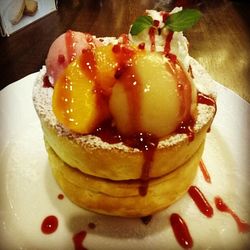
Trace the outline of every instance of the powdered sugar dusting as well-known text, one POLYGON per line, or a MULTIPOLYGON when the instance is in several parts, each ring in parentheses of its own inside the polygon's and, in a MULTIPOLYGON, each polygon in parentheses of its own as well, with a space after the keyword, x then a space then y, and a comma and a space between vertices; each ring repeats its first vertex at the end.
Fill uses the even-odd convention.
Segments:
POLYGON ((207 95, 212 96, 215 98, 216 98, 216 92, 217 94, 216 87, 216 83, 209 74, 194 58, 190 57, 190 66, 192 67, 192 71, 194 78, 194 83, 197 89, 201 92, 207 95))
MULTIPOLYGON (((38 115, 40 119, 50 127, 55 130, 58 136, 66 137, 74 143, 76 143, 85 147, 91 147, 96 148, 121 150, 127 152, 135 152, 140 150, 128 147, 121 142, 112 144, 102 141, 99 137, 92 135, 83 135, 72 131, 68 129, 58 122, 52 110, 52 100, 53 88, 47 88, 43 87, 43 78, 47 69, 43 66, 39 74, 33 90, 33 100, 34 106, 38 115)), ((199 131, 214 115, 215 111, 214 107, 203 104, 198 104, 198 114, 196 122, 194 129, 195 132, 199 131)), ((157 148, 162 148, 175 145, 184 140, 188 140, 188 136, 185 134, 176 134, 160 141, 157 148)))

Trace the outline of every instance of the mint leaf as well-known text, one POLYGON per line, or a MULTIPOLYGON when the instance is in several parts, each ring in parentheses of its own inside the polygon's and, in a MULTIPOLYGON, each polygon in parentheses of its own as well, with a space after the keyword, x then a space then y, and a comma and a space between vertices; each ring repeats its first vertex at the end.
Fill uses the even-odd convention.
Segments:
POLYGON ((182 11, 172 14, 168 17, 165 23, 165 27, 166 25, 170 30, 175 31, 183 31, 187 29, 192 27, 195 23, 196 24, 202 15, 200 11, 193 9, 183 9, 182 11))
POLYGON ((139 16, 135 21, 132 26, 130 31, 131 35, 136 35, 143 31, 145 29, 151 26, 152 26, 153 22, 153 21, 152 17, 148 16, 139 16))

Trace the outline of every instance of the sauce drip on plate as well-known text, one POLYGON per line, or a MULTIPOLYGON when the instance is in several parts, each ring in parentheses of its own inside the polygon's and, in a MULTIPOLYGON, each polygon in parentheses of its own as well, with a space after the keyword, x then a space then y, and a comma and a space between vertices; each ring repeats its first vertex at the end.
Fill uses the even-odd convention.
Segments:
POLYGON ((173 213, 170 217, 170 221, 175 237, 178 242, 184 249, 188 249, 192 248, 193 244, 193 240, 191 236, 188 228, 185 222, 181 216, 175 213, 173 213))
POLYGON ((246 223, 245 221, 241 220, 239 216, 230 208, 228 206, 222 199, 221 197, 217 196, 215 198, 215 202, 216 206, 219 211, 228 213, 232 216, 235 221, 237 225, 238 229, 239 232, 244 233, 250 232, 250 224, 246 223))
POLYGON ((41 231, 45 234, 51 234, 55 232, 57 230, 58 226, 58 220, 56 216, 52 215, 48 216, 43 220, 41 227, 41 231))

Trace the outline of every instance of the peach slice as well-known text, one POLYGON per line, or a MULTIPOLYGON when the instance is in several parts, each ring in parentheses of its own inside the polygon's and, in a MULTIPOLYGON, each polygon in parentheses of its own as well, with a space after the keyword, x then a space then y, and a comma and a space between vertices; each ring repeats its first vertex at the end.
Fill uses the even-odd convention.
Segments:
POLYGON ((108 100, 115 82, 114 76, 116 71, 117 65, 116 59, 112 51, 112 45, 107 46, 101 46, 97 48, 86 49, 81 52, 81 56, 71 62, 57 80, 55 86, 53 98, 53 110, 58 120, 68 128, 76 132, 83 133, 91 133, 101 122, 109 117, 108 100))
POLYGON ((111 94, 112 88, 115 82, 115 78, 114 77, 117 67, 117 61, 114 54, 112 50, 113 46, 114 45, 109 45, 105 46, 101 46, 94 49, 94 54, 96 66, 96 87, 104 93, 104 95, 108 96, 111 94))
POLYGON ((89 133, 93 131, 101 122, 109 116, 108 106, 106 101, 100 97, 98 93, 94 91, 94 80, 90 78, 84 71, 81 67, 81 62, 83 55, 68 65, 65 70, 63 74, 57 80, 54 88, 52 104, 53 110, 59 122, 60 122, 68 128, 76 132, 83 133, 89 133))

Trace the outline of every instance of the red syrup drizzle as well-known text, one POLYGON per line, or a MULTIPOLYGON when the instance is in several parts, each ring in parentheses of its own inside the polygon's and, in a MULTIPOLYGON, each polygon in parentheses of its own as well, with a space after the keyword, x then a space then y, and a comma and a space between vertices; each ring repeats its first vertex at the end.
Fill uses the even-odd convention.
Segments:
POLYGON ((58 220, 56 216, 52 215, 48 216, 43 220, 43 221, 41 225, 41 231, 45 234, 50 234, 54 233, 57 229, 58 225, 58 220))
POLYGON ((213 98, 209 96, 204 94, 205 93, 198 92, 197 95, 197 99, 198 103, 203 104, 205 104, 209 106, 213 106, 216 107, 216 103, 214 99, 213 98))
MULTIPOLYGON (((165 56, 169 58, 173 63, 176 63, 177 62, 177 58, 175 54, 170 53, 171 47, 171 42, 173 38, 174 32, 170 30, 169 30, 165 40, 164 51, 165 56)), ((164 24, 169 16, 169 13, 167 12, 163 12, 161 13, 162 17, 162 21, 164 24)))
POLYGON ((74 36, 72 31, 70 30, 68 30, 65 34, 65 43, 67 52, 67 56, 68 62, 72 62, 75 59, 76 55, 75 49, 74 47, 75 45, 74 40, 74 36))
POLYGON ((149 28, 149 32, 148 32, 151 45, 150 49, 152 52, 155 51, 155 38, 156 28, 152 26, 152 27, 149 28))
POLYGON ((124 142, 127 146, 135 148, 137 148, 143 152, 144 159, 144 163, 143 163, 141 175, 140 180, 141 183, 139 187, 139 193, 141 196, 145 196, 147 194, 149 179, 151 166, 153 161, 155 151, 158 145, 158 138, 150 134, 146 133, 140 133, 132 137, 125 139, 124 142))
MULTIPOLYGON (((141 178, 141 184, 139 188, 139 192, 141 196, 145 196, 147 194, 148 186, 148 182, 150 174, 150 170, 154 156, 154 152, 157 147, 159 139, 150 134, 144 133, 136 133, 128 136, 124 136, 119 133, 110 120, 104 122, 94 133, 95 135, 100 137, 103 141, 110 143, 116 143, 121 142, 130 147, 136 148, 142 151, 144 158, 144 163, 142 167, 141 178)), ((113 46, 112 50, 116 57, 117 63, 117 70, 114 76, 119 82, 123 84, 127 94, 128 102, 130 104, 129 115, 134 124, 131 124, 133 130, 137 132, 140 125, 140 119, 137 111, 140 111, 140 98, 141 88, 140 79, 134 71, 133 65, 131 64, 131 60, 134 54, 134 50, 130 48, 128 44, 117 43, 119 44, 113 46)), ((98 83, 95 78, 96 72, 96 63, 92 49, 91 50, 83 51, 84 55, 81 62, 81 66, 90 79, 95 79, 95 89, 98 89, 98 83)), ((189 115, 189 110, 182 109, 185 119, 175 131, 181 133, 186 133, 191 141, 194 137, 193 127, 195 122, 189 115)), ((179 73, 180 69, 177 65, 173 65, 174 70, 179 74, 178 79, 178 84, 181 80, 183 85, 187 85, 185 77, 179 73)), ((182 96, 183 92, 180 92, 180 96, 182 96)), ((103 98, 97 98, 97 101, 101 99, 103 98)))
POLYGON ((101 126, 96 129, 93 134, 98 137, 99 137, 104 141, 110 144, 113 144, 118 143, 123 141, 121 134, 120 134, 115 126, 112 126, 112 121, 110 120, 111 121, 106 121, 101 124, 101 126))
POLYGON ((83 246, 83 242, 87 234, 87 232, 85 231, 81 231, 79 232, 74 235, 73 235, 72 239, 74 244, 74 249, 77 250, 86 250, 88 249, 83 246))
POLYGON ((201 171, 205 180, 207 183, 211 183, 211 178, 205 164, 204 164, 203 160, 200 160, 199 165, 201 171))
MULTIPOLYGON (((130 120, 134 122, 131 125, 131 131, 138 131, 140 127, 140 119, 139 115, 141 108, 141 100, 140 96, 141 90, 142 85, 140 80, 134 69, 133 65, 129 62, 132 57, 134 52, 129 49, 130 48, 119 44, 113 47, 113 52, 116 53, 116 57, 118 62, 118 69, 114 77, 120 81, 118 82, 122 83, 127 95, 128 103, 130 103, 129 108, 129 112, 130 120)), ((153 160, 155 150, 158 144, 158 138, 150 134, 146 133, 142 133, 138 132, 128 136, 116 136, 116 138, 121 139, 127 146, 139 149, 143 152, 144 160, 140 180, 141 178, 141 184, 139 187, 139 194, 144 197, 147 193, 148 187, 148 180, 149 180, 151 164, 153 160)), ((154 24, 157 25, 157 23, 154 24)))
POLYGON ((178 214, 174 213, 170 215, 170 221, 175 237, 178 242, 184 249, 188 249, 192 248, 193 244, 193 241, 188 228, 185 222, 178 214))
POLYGON ((122 43, 125 44, 129 44, 130 41, 128 35, 127 34, 123 34, 120 36, 122 39, 122 43))
POLYGON ((93 81, 93 93, 97 96, 96 101, 97 109, 99 112, 98 117, 102 117, 102 115, 108 112, 106 108, 108 105, 104 105, 105 102, 108 102, 108 99, 104 92, 101 88, 99 78, 98 80, 96 76, 97 74, 97 68, 95 56, 94 51, 91 49, 86 49, 82 51, 82 55, 80 58, 80 65, 81 69, 85 72, 86 76, 92 81, 93 81))
POLYGON ((103 139, 102 140, 111 144, 116 143, 123 142, 126 146, 138 149, 142 151, 144 158, 140 180, 141 183, 138 190, 140 195, 143 196, 147 195, 149 177, 151 165, 152 161, 153 161, 154 153, 157 147, 159 139, 151 134, 145 133, 139 133, 128 136, 120 135, 116 127, 112 126, 111 121, 107 121, 100 126, 93 134, 103 139))
POLYGON ((219 211, 228 213, 232 216, 236 223, 238 228, 238 231, 241 233, 245 233, 250 232, 250 224, 240 219, 238 215, 224 203, 224 201, 218 196, 214 198, 216 206, 219 211))
POLYGON ((53 86, 49 80, 48 74, 47 76, 46 74, 43 78, 43 87, 46 88, 53 88, 53 86))
POLYGON ((150 49, 153 53, 155 50, 155 36, 158 29, 156 28, 159 26, 160 22, 158 20, 154 20, 153 22, 153 26, 150 27, 148 33, 151 46, 150 45, 150 49))
POLYGON ((80 65, 83 70, 88 77, 89 79, 94 80, 96 75, 96 63, 95 56, 92 50, 90 49, 85 49, 82 51, 83 55, 82 57, 81 55, 80 65))
POLYGON ((62 194, 58 194, 57 198, 60 200, 64 199, 64 195, 62 194))
POLYGON ((170 12, 163 11, 161 12, 162 18, 162 22, 165 23, 170 14, 168 13, 170 12))
POLYGON ((145 43, 143 42, 138 45, 138 49, 143 50, 145 49, 145 43))
POLYGON ((182 121, 175 131, 177 133, 183 133, 187 135, 190 142, 194 140, 194 133, 193 128, 195 124, 195 120, 191 117, 189 117, 189 119, 182 121))
POLYGON ((171 49, 170 45, 173 37, 174 32, 173 31, 169 31, 166 37, 164 49, 164 53, 167 57, 170 53, 170 49, 171 49))
POLYGON ((209 218, 213 216, 213 209, 209 203, 204 195, 199 188, 195 186, 191 186, 188 190, 188 192, 191 198, 192 198, 196 205, 203 214, 209 218))
POLYGON ((57 60, 59 64, 64 64, 65 62, 65 56, 61 54, 60 55, 59 53, 58 58, 57 60))
MULTIPOLYGON (((107 121, 94 131, 95 135, 100 137, 104 141, 111 143, 116 143, 121 142, 130 147, 136 148, 142 151, 144 158, 144 162, 141 175, 141 184, 139 188, 139 192, 141 196, 145 196, 147 194, 149 175, 150 177, 150 170, 154 156, 154 153, 157 147, 159 139, 150 134, 144 133, 137 133, 127 136, 121 135, 113 125, 111 121, 107 121)), ((137 114, 140 109, 140 100, 141 86, 139 77, 135 73, 131 61, 134 51, 127 46, 119 43, 113 46, 112 50, 116 57, 118 63, 117 70, 115 74, 115 78, 120 80, 118 81, 123 84, 127 94, 128 103, 131 103, 129 113, 130 117, 133 122, 131 125, 134 131, 138 131, 138 127, 140 127, 140 120, 137 114)), ((176 130, 177 133, 186 133, 190 141, 194 139, 194 135, 193 128, 195 121, 190 115, 190 111, 183 106, 181 111, 185 119, 176 130)), ((177 73, 179 75, 177 81, 182 82, 181 87, 186 88, 190 93, 187 95, 191 96, 191 88, 188 84, 185 76, 181 75, 181 68, 177 65, 172 65, 173 73, 177 73)), ((179 87, 180 95, 182 97, 185 93, 179 87)), ((188 106, 188 101, 191 97, 184 100, 188 106)))
MULTIPOLYGON (((175 132, 180 133, 184 133, 188 135, 189 141, 192 141, 194 138, 194 133, 193 128, 195 124, 195 121, 193 117, 191 116, 187 116, 187 118, 182 121, 178 127, 177 127, 175 132)), ((215 100, 211 97, 204 94, 200 92, 198 92, 197 95, 197 102, 201 104, 205 104, 209 106, 214 106, 216 110, 216 104, 215 100)), ((184 86, 180 86, 179 91, 182 91, 183 87, 184 86)), ((182 103, 184 103, 183 101, 182 103)))
MULTIPOLYGON (((113 126, 111 121, 106 121, 93 133, 104 141, 111 143, 114 143, 123 141, 126 146, 137 148, 143 152, 144 158, 144 162, 141 175, 141 183, 139 190, 140 195, 145 196, 147 193, 151 162, 153 161, 154 152, 159 140, 152 135, 145 133, 138 133, 127 136, 120 135, 116 128, 113 126)), ((131 63, 131 59, 134 54, 134 50, 129 47, 127 44, 118 44, 113 46, 112 50, 116 57, 118 63, 117 70, 114 76, 119 82, 123 84, 127 94, 128 101, 131 105, 129 111, 130 120, 133 121, 132 128, 133 131, 137 131, 140 126, 140 120, 137 112, 141 109, 140 104, 140 99, 141 87, 140 80, 137 76, 131 63)), ((98 79, 96 79, 96 71, 97 71, 95 58, 92 50, 88 49, 88 50, 83 51, 83 55, 81 58, 80 65, 88 77, 90 79, 94 81, 94 92, 99 95, 97 99, 97 103, 101 108, 100 100, 103 100, 103 96, 101 96, 101 91, 98 91, 99 87, 98 79)), ((102 108, 98 109, 103 112, 102 108)))

